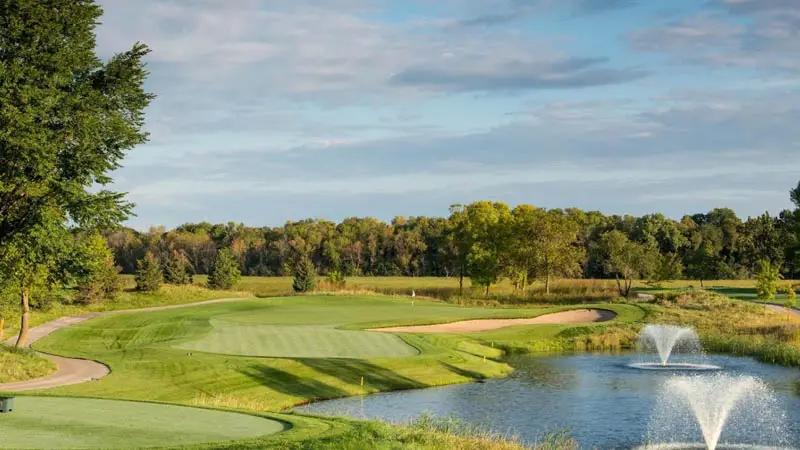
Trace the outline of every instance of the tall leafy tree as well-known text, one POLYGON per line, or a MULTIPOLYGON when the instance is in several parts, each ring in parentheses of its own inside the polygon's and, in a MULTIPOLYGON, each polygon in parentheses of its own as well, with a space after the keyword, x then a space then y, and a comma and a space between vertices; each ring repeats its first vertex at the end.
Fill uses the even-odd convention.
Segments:
POLYGON ((450 208, 450 215, 448 220, 447 237, 447 242, 455 259, 459 276, 459 295, 463 295, 463 285, 464 279, 467 274, 470 253, 472 246, 472 236, 469 231, 469 224, 466 209, 463 205, 452 205, 450 208))
POLYGON ((556 277, 563 277, 578 276, 582 269, 581 264, 584 260, 586 254, 584 249, 578 245, 578 236, 579 228, 577 223, 569 217, 558 212, 552 211, 541 216, 535 240, 536 255, 537 259, 536 270, 538 277, 544 280, 546 293, 550 293, 551 280, 556 277))
POLYGON ((130 215, 132 206, 124 200, 123 195, 107 190, 89 190, 96 185, 107 185, 112 181, 108 173, 117 168, 128 150, 146 141, 147 135, 142 131, 145 109, 154 97, 142 88, 147 74, 143 60, 150 50, 140 43, 104 62, 95 53, 95 28, 102 14, 102 9, 91 0, 0 0, 0 143, 0 247, 6 247, 17 234, 29 235, 36 226, 44 224, 53 213, 62 222, 68 220, 82 227, 98 227, 117 223, 130 215))
POLYGON ((19 233, 7 240, 4 246, 0 247, 0 291, 17 299, 21 318, 19 335, 16 341, 16 347, 26 346, 30 320, 31 297, 36 292, 44 294, 55 284, 66 281, 68 277, 62 258, 68 253, 68 246, 71 238, 65 228, 52 215, 48 221, 45 214, 45 221, 31 228, 25 234, 19 233))
POLYGON ((797 187, 791 190, 790 193, 790 199, 799 210, 800 208, 800 183, 799 181, 797 187))
POLYGON ((471 280, 473 284, 484 287, 488 296, 491 285, 496 283, 505 269, 507 262, 507 253, 511 214, 507 204, 499 202, 480 201, 472 203, 466 208, 467 220, 467 228, 472 244, 468 258, 471 280))
POLYGON ((73 276, 77 289, 77 293, 73 300, 79 303, 94 303, 106 299, 113 299, 122 289, 122 281, 119 275, 120 268, 115 264, 114 258, 103 237, 98 232, 86 235, 79 235, 74 242, 74 251, 68 256, 69 273, 73 276))
POLYGON ((756 291, 759 299, 765 302, 774 300, 777 293, 778 283, 782 277, 777 267, 773 266, 769 260, 765 259, 758 262, 758 271, 756 281, 756 291))
POLYGON ((620 295, 626 297, 630 296, 633 280, 648 276, 653 269, 655 257, 655 250, 650 246, 631 241, 626 234, 617 230, 606 233, 602 236, 599 245, 604 255, 606 270, 616 278, 620 295))

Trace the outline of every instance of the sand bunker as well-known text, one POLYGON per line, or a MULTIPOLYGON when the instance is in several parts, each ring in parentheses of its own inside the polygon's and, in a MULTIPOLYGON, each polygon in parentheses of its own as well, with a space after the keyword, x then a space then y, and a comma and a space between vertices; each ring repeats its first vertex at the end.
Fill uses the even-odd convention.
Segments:
POLYGON ((579 309, 544 315, 535 318, 513 319, 492 319, 470 320, 440 324, 419 326, 408 326, 381 328, 374 329, 371 331, 396 332, 433 333, 458 333, 484 331, 491 330, 517 325, 548 324, 569 324, 602 322, 614 319, 617 314, 609 310, 593 309, 579 309))

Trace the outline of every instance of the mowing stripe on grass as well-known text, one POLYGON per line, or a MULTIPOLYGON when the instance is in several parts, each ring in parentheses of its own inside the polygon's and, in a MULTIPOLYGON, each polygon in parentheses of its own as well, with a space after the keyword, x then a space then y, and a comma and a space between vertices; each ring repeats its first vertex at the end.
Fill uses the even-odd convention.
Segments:
POLYGON ((0 447, 22 449, 112 448, 161 447, 230 441, 259 437, 283 431, 285 427, 281 422, 250 415, 178 406, 108 400, 72 398, 37 397, 17 397, 14 412, 0 415, 0 447))
POLYGON ((328 326, 260 325, 222 320, 211 320, 212 330, 201 339, 177 345, 181 349, 223 354, 270 357, 313 358, 358 358, 403 357, 418 354, 417 350, 395 335, 366 331, 341 330, 328 326))

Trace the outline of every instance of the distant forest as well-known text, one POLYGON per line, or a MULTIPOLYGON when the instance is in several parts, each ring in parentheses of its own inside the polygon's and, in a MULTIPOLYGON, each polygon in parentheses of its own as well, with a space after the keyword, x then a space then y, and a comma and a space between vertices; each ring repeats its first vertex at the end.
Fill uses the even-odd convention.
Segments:
POLYGON ((786 278, 796 278, 800 273, 800 185, 789 193, 797 208, 783 211, 776 218, 768 214, 741 220, 732 209, 720 208, 701 214, 687 215, 676 221, 658 213, 640 217, 609 215, 576 209, 543 209, 523 204, 512 209, 505 203, 483 201, 451 207, 449 217, 397 217, 388 223, 372 218, 347 218, 340 223, 315 219, 287 223, 281 227, 247 227, 240 224, 189 223, 168 231, 162 227, 143 232, 124 228, 104 233, 123 273, 135 273, 137 261, 148 251, 163 263, 177 256, 186 260, 194 274, 207 274, 219 249, 231 248, 243 274, 258 276, 290 276, 298 261, 307 257, 322 275, 335 271, 348 276, 471 276, 474 283, 488 286, 504 277, 524 286, 536 279, 564 277, 606 278, 623 277, 709 280, 753 277, 764 260, 779 269, 786 278), (635 273, 623 273, 626 261, 628 269, 632 266, 635 273), (634 254, 620 251, 627 244, 634 254), (612 259, 628 258, 621 263, 612 259))

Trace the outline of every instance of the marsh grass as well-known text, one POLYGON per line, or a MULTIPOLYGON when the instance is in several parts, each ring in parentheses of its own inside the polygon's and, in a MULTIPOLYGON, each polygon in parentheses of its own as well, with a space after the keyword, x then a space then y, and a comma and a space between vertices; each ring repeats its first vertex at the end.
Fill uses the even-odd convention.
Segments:
POLYGON ((765 362, 800 368, 800 321, 795 317, 767 310, 763 305, 734 300, 720 294, 706 291, 659 294, 649 307, 650 316, 655 322, 690 325, 698 331, 705 349, 712 352, 728 353, 740 356, 749 356, 765 362))
POLYGON ((32 350, 25 348, 16 348, 3 345, 0 345, 0 384, 27 380, 41 377, 49 375, 55 372, 57 368, 55 364, 48 360, 39 356, 32 350))

